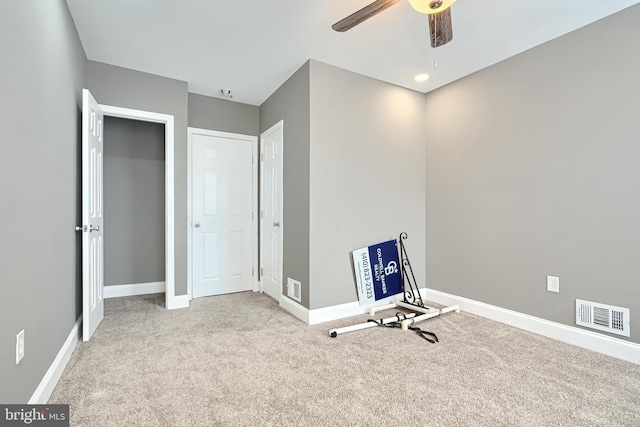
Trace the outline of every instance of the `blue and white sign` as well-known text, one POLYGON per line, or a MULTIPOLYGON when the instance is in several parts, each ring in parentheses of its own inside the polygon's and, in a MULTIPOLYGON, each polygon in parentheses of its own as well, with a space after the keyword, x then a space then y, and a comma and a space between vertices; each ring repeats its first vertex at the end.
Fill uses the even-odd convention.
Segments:
POLYGON ((398 250, 396 240, 392 240, 356 250, 355 249, 352 253, 359 300, 361 306, 369 305, 374 303, 379 300, 395 295, 402 292, 402 279, 400 270, 398 250))

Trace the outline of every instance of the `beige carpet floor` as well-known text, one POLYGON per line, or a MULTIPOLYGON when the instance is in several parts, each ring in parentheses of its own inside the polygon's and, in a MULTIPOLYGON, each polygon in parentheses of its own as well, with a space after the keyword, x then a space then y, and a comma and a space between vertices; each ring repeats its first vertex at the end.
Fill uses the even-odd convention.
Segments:
MULTIPOLYGON (((163 295, 117 298, 105 302, 105 318, 89 343, 79 343, 48 403, 70 403, 72 426, 488 426, 640 426, 640 366, 569 345, 466 313, 451 313, 419 324, 422 328, 437 333, 440 343, 430 344, 412 332, 380 327, 330 338, 328 330, 366 320, 365 315, 310 327, 293 317, 266 296, 250 292, 193 300, 189 309, 166 311, 163 295)), ((396 311, 381 314, 383 318, 393 315, 396 311)))

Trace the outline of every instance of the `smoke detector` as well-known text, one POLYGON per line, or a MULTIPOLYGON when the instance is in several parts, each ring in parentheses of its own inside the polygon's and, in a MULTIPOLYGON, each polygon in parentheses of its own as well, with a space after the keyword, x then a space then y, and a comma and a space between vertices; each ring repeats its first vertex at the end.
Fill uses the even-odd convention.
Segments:
POLYGON ((220 92, 223 97, 229 98, 233 98, 233 95, 231 89, 226 88, 222 88, 221 90, 220 88, 220 92))

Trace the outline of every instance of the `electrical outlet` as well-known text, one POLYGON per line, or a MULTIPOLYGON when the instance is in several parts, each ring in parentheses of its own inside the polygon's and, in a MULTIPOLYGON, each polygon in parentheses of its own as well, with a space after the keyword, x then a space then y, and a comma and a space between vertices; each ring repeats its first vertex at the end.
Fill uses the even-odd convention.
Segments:
POLYGON ((547 291, 552 292, 559 293, 559 277, 553 276, 547 276, 547 291))
POLYGON ((24 328, 21 332, 16 335, 16 364, 19 364, 25 354, 25 333, 24 328))

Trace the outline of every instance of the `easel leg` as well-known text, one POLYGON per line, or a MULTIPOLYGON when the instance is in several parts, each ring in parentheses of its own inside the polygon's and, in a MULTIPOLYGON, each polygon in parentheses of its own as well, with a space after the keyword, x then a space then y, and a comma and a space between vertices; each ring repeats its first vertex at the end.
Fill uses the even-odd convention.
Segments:
POLYGON ((341 334, 347 333, 370 328, 386 324, 400 321, 404 319, 411 319, 417 315, 413 313, 406 314, 402 313, 402 315, 397 315, 389 318, 381 319, 379 322, 381 323, 371 322, 366 322, 350 326, 343 327, 330 330, 329 333, 330 337, 334 338, 341 334))
POLYGON ((397 301, 396 304, 397 306, 410 310, 420 312, 424 314, 428 314, 433 313, 438 311, 438 309, 426 307, 421 307, 414 304, 407 303, 402 301, 397 301))
POLYGON ((371 308, 369 314, 372 316, 374 316, 377 312, 395 308, 397 307, 397 304, 395 303, 393 303, 389 304, 371 308))
POLYGON ((460 310, 458 305, 453 305, 455 306, 451 306, 441 309, 436 309, 436 311, 428 313, 408 319, 401 321, 401 325, 403 330, 408 330, 408 327, 414 324, 452 311, 459 313, 460 310))

